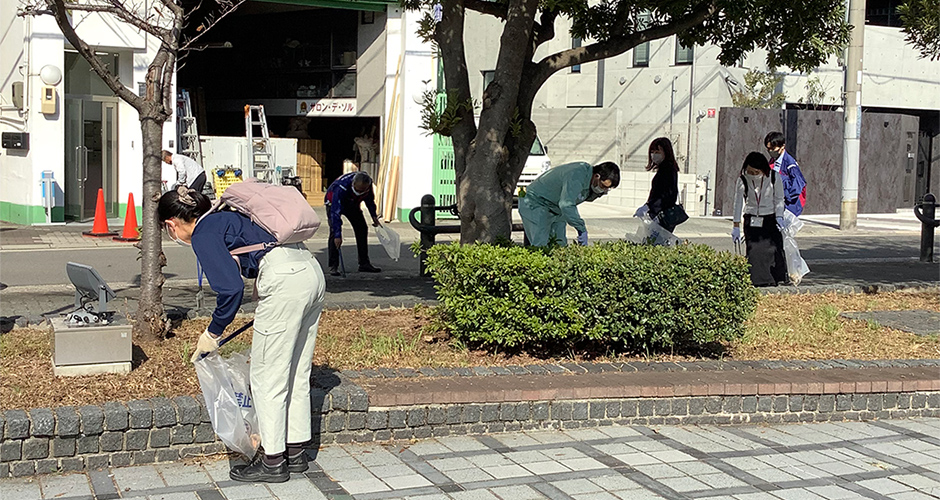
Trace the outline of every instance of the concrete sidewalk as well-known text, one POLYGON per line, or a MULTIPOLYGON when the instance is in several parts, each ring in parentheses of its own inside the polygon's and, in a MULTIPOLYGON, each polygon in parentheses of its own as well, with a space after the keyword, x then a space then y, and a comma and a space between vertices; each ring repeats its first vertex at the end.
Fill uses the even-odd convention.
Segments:
POLYGON ((456 436, 433 438, 414 443, 332 445, 318 451, 309 471, 281 484, 244 484, 228 479, 229 461, 215 460, 148 465, 37 478, 0 479, 0 496, 5 500, 99 500, 121 498, 156 500, 236 500, 259 499, 298 500, 348 499, 479 500, 601 500, 612 499, 791 500, 852 499, 929 500, 940 496, 940 419, 930 418, 913 420, 758 426, 610 426, 587 429, 520 431, 490 436, 456 436))

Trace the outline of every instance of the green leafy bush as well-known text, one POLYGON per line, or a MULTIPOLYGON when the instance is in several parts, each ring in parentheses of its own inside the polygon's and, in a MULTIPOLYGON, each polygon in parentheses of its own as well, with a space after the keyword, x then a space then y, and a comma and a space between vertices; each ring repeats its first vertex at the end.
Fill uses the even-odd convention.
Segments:
POLYGON ((758 293, 749 280, 747 261, 742 257, 716 251, 704 245, 682 245, 674 247, 658 247, 622 242, 613 242, 586 246, 573 246, 544 250, 488 245, 436 245, 428 253, 428 268, 437 282, 439 309, 444 324, 458 340, 488 347, 532 348, 589 342, 617 350, 655 350, 667 347, 690 347, 739 338, 744 332, 743 324, 755 311, 758 293))

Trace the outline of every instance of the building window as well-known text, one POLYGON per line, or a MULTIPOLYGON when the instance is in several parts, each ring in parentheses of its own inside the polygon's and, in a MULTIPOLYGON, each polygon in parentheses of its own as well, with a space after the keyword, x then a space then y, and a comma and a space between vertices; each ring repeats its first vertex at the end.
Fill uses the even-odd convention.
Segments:
MULTIPOLYGON (((582 44, 581 38, 575 37, 572 40, 572 48, 580 48, 582 44)), ((571 73, 581 73, 581 64, 576 64, 571 67, 571 73)))
POLYGON ((684 47, 676 38, 675 65, 681 65, 692 64, 693 60, 693 47, 684 47))
POLYGON ((645 42, 638 45, 633 48, 633 67, 649 67, 649 60, 650 42, 645 42))
POLYGON ((494 80, 495 76, 495 70, 482 70, 483 82, 483 91, 485 92, 490 83, 494 80))

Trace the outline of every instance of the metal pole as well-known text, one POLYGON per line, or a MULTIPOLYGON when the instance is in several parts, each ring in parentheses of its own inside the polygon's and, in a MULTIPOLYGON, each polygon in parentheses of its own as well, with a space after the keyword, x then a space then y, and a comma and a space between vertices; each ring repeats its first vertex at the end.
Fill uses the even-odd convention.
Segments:
POLYGON ((936 198, 932 193, 927 193, 921 205, 922 209, 918 211, 915 205, 915 213, 922 224, 920 248, 920 262, 933 262, 934 250, 934 233, 939 224, 936 218, 936 209, 937 207, 936 198))
MULTIPOLYGON (((420 222, 422 225, 435 226, 435 199, 433 195, 427 194, 421 198, 420 207, 420 222)), ((420 272, 421 276, 428 276, 426 267, 427 251, 435 244, 435 235, 430 232, 422 231, 420 237, 420 272)))
POLYGON ((861 121, 862 117, 861 104, 862 62, 864 46, 865 0, 848 0, 848 22, 852 25, 851 40, 846 52, 844 82, 844 130, 843 153, 842 188, 840 218, 840 230, 851 231, 857 228, 860 141, 861 121))

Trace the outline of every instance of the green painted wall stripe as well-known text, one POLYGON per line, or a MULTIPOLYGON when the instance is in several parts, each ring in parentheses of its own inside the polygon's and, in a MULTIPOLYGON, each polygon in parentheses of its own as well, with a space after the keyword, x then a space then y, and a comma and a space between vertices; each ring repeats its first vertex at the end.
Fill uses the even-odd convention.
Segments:
MULTIPOLYGON (((17 224, 26 225, 38 224, 46 222, 45 208, 43 206, 25 205, 2 201, 0 201, 0 220, 17 224)), ((52 222, 64 222, 64 207, 54 207, 52 217, 52 222)))

